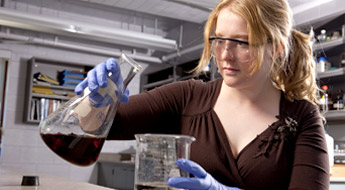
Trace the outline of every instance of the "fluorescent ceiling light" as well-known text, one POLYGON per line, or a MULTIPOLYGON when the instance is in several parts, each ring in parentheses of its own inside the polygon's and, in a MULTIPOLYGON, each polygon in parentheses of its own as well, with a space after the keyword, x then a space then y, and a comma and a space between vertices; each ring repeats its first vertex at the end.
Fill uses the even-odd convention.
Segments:
POLYGON ((0 8, 0 25, 8 26, 17 28, 26 29, 43 32, 47 32, 55 34, 72 36, 91 40, 117 44, 138 48, 153 49, 163 51, 169 51, 176 50, 177 44, 175 40, 167 39, 160 36, 139 32, 104 26, 95 24, 85 23, 68 20, 64 20, 60 18, 46 17, 48 16, 30 14, 17 11, 12 9, 0 8))
POLYGON ((293 8, 292 9, 293 14, 298 14, 305 11, 309 10, 316 7, 327 3, 332 1, 334 0, 310 0, 309 2, 305 3, 304 3, 293 8))
POLYGON ((189 6, 193 8, 196 8, 204 11, 211 12, 214 6, 216 5, 215 2, 212 2, 212 6, 210 2, 206 3, 207 2, 200 2, 200 0, 196 2, 193 0, 165 0, 168 1, 173 2, 189 6))

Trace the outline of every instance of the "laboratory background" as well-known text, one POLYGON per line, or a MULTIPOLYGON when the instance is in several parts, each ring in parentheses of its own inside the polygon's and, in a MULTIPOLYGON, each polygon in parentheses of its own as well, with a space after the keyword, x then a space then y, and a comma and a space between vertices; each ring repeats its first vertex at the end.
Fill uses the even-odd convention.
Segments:
MULTIPOLYGON (((51 176, 51 186, 65 184, 80 189, 133 189, 136 141, 106 141, 96 163, 86 167, 76 166, 60 158, 45 145, 40 136, 38 129, 40 121, 74 96, 74 87, 85 77, 85 73, 99 63, 111 57, 118 58, 123 52, 144 67, 133 79, 128 86, 131 95, 150 90, 165 84, 194 78, 209 81, 215 80, 219 75, 213 64, 205 68, 205 73, 195 77, 190 71, 197 65, 203 48, 203 35, 204 25, 213 7, 217 4, 218 0, 51 0, 0 0, 0 7, 0 150, 0 187, 15 177, 7 177, 4 168, 9 168, 15 172, 10 174, 19 177, 26 174, 44 175, 51 176)), ((345 0, 288 0, 293 12, 295 28, 305 33, 314 35, 313 44, 316 66, 315 70, 319 87, 325 92, 320 98, 320 110, 326 120, 325 128, 331 164, 330 189, 345 189, 345 111, 344 107, 345 91, 345 0)))

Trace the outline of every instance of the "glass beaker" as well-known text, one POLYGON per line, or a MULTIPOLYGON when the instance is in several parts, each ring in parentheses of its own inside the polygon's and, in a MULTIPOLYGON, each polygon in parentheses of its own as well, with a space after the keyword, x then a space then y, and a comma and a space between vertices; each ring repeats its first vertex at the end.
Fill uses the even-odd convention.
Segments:
POLYGON ((108 78, 108 84, 106 88, 99 88, 98 92, 103 96, 106 102, 106 97, 114 99, 112 104, 102 107, 95 107, 89 100, 90 91, 86 87, 82 95, 75 96, 61 106, 54 112, 41 121, 39 127, 39 131, 42 139, 49 148, 62 158, 71 163, 81 166, 87 166, 93 164, 97 159, 113 122, 119 102, 117 97, 122 95, 130 82, 133 78, 142 68, 139 64, 125 54, 121 54, 118 62, 123 80, 123 87, 121 92, 114 83, 108 78))
POLYGON ((189 159, 190 153, 190 147, 192 142, 195 141, 195 138, 190 136, 184 135, 177 135, 155 134, 135 134, 136 144, 135 174, 135 190, 170 190, 177 189, 171 187, 167 185, 167 182, 170 177, 189 177, 189 173, 182 170, 177 167, 176 162, 177 158, 182 158, 189 159))

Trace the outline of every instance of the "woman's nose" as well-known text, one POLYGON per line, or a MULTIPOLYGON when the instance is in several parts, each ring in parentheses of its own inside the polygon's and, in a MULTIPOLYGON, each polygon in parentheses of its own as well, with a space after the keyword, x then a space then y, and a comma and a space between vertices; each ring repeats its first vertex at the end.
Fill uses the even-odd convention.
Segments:
POLYGON ((227 47, 224 47, 223 51, 222 49, 221 58, 224 60, 230 60, 234 61, 235 59, 235 57, 233 53, 233 50, 231 50, 230 46, 225 46, 227 47))

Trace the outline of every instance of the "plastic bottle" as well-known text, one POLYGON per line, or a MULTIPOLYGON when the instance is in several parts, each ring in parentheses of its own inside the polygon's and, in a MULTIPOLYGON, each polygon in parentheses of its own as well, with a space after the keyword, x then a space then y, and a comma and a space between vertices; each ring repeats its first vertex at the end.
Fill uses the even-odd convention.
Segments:
POLYGON ((318 64, 317 67, 318 65, 317 69, 318 67, 317 71, 320 72, 325 72, 326 64, 326 58, 324 57, 320 57, 318 61, 318 64))
POLYGON ((323 85, 322 88, 323 91, 324 89, 324 93, 321 99, 322 109, 322 111, 327 111, 329 110, 328 103, 328 94, 327 89, 328 91, 328 87, 327 85, 323 85))
POLYGON ((326 57, 320 57, 317 64, 317 72, 323 72, 327 71, 331 69, 331 64, 326 57))

